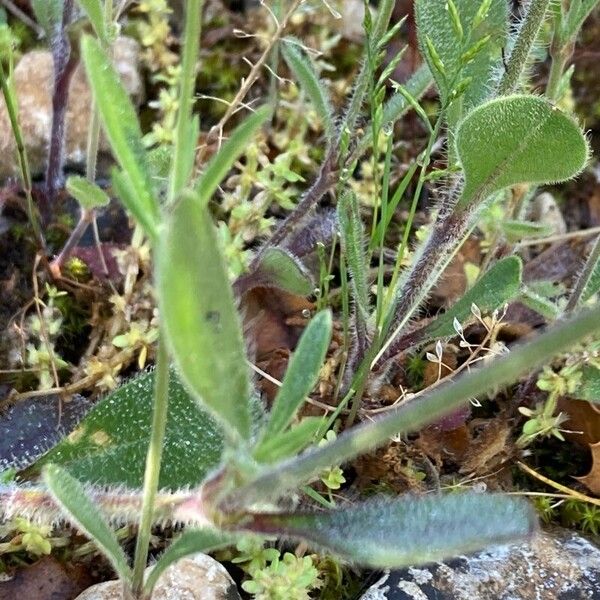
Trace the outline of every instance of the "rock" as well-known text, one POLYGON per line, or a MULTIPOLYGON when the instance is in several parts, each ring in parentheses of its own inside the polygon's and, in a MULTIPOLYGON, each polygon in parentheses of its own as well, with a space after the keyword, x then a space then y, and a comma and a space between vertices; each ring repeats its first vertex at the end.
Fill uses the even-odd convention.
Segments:
POLYGON ((535 197, 528 210, 527 218, 531 220, 549 226, 552 230, 552 235, 561 235, 567 232, 567 225, 560 209, 553 195, 547 192, 543 192, 535 197))
MULTIPOLYGON (((21 59, 14 70, 14 84, 19 106, 19 119, 32 173, 37 176, 45 171, 52 119, 52 107, 51 96, 53 77, 53 61, 49 51, 36 50, 26 53, 21 59)), ((79 64, 71 80, 66 125, 66 164, 83 164, 86 156, 87 136, 91 113, 91 95, 83 66, 79 64)), ((143 85, 139 70, 139 46, 135 40, 125 37, 119 37, 114 44, 114 63, 128 92, 136 102, 140 102, 143 94, 143 85)), ((18 165, 14 138, 3 97, 0 94, 0 182, 11 176, 18 174, 18 165)), ((100 149, 106 153, 109 149, 106 140, 102 137, 100 149)))
MULTIPOLYGON (((191 557, 185 558, 170 566, 160 577, 150 600, 241 600, 235 584, 224 567, 218 562, 207 555, 197 554, 191 557)), ((74 600, 122 600, 122 587, 120 581, 110 581, 90 587, 74 600)), ((149 567, 146 571, 147 574, 153 567, 149 567)))
POLYGON ((461 557, 447 563, 437 563, 431 566, 387 572, 362 596, 361 600, 600 600, 600 549, 573 531, 558 530, 553 532, 542 532, 533 542, 517 545, 497 547, 470 557, 461 557))

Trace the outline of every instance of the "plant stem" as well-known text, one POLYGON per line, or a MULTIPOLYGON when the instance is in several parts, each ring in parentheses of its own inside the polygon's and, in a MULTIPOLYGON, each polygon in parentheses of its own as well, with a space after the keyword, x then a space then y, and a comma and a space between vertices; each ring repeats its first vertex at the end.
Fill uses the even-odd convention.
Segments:
POLYGON ((64 157, 65 135, 65 126, 70 84, 73 74, 78 63, 78 58, 71 51, 71 45, 67 33, 67 28, 72 19, 74 6, 73 0, 65 0, 64 5, 61 31, 52 42, 54 69, 54 86, 52 98, 52 121, 46 178, 46 200, 45 213, 49 214, 50 206, 54 200, 62 178, 62 172, 64 157))
POLYGON ((17 150, 21 176, 27 204, 27 211, 29 220, 33 231, 37 246, 42 251, 45 247, 45 242, 34 204, 32 194, 32 183, 28 158, 18 118, 18 110, 14 95, 6 77, 2 63, 0 60, 0 86, 4 97, 8 115, 13 133, 17 150))
POLYGON ((507 62, 504 73, 498 86, 496 95, 500 96, 512 94, 516 89, 519 83, 520 78, 525 68, 532 48, 537 38, 541 26, 544 20, 550 0, 530 0, 523 20, 520 27, 512 50, 507 62))
POLYGON ((157 494, 168 410, 169 358, 165 340, 162 334, 158 344, 156 362, 156 373, 154 399, 150 443, 148 449, 144 477, 143 498, 137 539, 136 541, 133 580, 133 592, 137 597, 141 597, 143 586, 143 577, 147 562, 152 523, 155 510, 155 501, 157 494))
POLYGON ((553 40, 550 50, 551 62, 551 67, 545 93, 546 97, 553 102, 559 101, 560 84, 568 62, 572 55, 574 48, 573 43, 559 48, 555 48, 555 41, 553 40))
POLYGON ((242 504, 248 506, 257 501, 265 501, 265 496, 277 497, 285 491, 309 482, 326 468, 349 460, 360 454, 385 444, 393 436, 417 430, 466 404, 470 399, 481 395, 491 388, 509 384, 584 339, 600 331, 600 307, 596 307, 551 329, 530 342, 520 346, 505 356, 461 376, 454 382, 441 386, 411 402, 407 402, 387 415, 372 422, 360 425, 341 435, 333 442, 321 448, 315 449, 298 458, 287 460, 265 472, 248 485, 236 490, 235 495, 228 498, 230 504, 237 507, 242 504))
POLYGON ((574 309, 578 306, 600 260, 600 236, 598 236, 582 271, 578 279, 565 308, 565 313, 572 313, 574 309))

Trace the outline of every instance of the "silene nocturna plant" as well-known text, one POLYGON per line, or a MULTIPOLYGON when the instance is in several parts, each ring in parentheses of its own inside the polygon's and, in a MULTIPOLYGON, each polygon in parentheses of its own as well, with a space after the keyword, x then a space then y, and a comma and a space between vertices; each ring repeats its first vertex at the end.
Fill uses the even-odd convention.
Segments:
MULTIPOLYGON (((585 167, 590 150, 578 122, 555 105, 565 88, 566 66, 579 28, 597 1, 561 3, 539 0, 527 2, 517 27, 511 28, 506 0, 415 0, 415 14, 424 65, 385 101, 388 81, 402 53, 383 66, 383 51, 402 23, 389 27, 394 1, 381 0, 375 19, 366 7, 364 58, 345 111, 338 117, 309 57, 294 38, 277 39, 282 57, 322 121, 327 143, 325 158, 315 182, 254 258, 248 273, 230 286, 208 203, 248 143, 272 115, 269 105, 256 109, 224 140, 219 126, 220 150, 195 174, 199 118, 192 113, 202 0, 187 1, 178 114, 170 173, 166 186, 154 178, 135 110, 108 57, 105 33, 112 16, 100 0, 80 1, 96 35, 83 35, 80 49, 100 119, 118 165, 112 172, 113 189, 152 244, 161 327, 155 369, 129 382, 97 404, 73 432, 29 469, 30 478, 41 472, 40 483, 0 485, 1 514, 55 522, 65 518, 96 542, 123 582, 125 596, 148 599, 158 578, 169 565, 189 554, 229 546, 246 533, 299 540, 357 564, 380 568, 423 563, 530 536, 536 529, 535 513, 524 500, 502 495, 467 492, 400 498, 376 498, 339 508, 295 510, 293 498, 325 470, 384 444, 394 435, 416 431, 492 389, 509 384, 600 329, 600 307, 582 311, 577 290, 587 288, 599 257, 593 252, 561 322, 506 355, 405 402, 378 419, 352 427, 369 375, 400 351, 452 336, 474 309, 492 312, 522 293, 521 261, 514 255, 491 264, 466 296, 420 330, 407 326, 488 204, 502 200, 511 186, 534 186, 571 179, 585 167), (306 225, 325 192, 335 192, 342 255, 348 274, 347 356, 338 411, 329 417, 295 418, 318 378, 332 335, 332 314, 327 308, 314 315, 299 341, 271 410, 267 413, 253 389, 235 297, 260 284, 308 295, 316 285, 290 241, 306 225), (438 173, 442 198, 426 239, 415 250, 409 268, 402 269, 417 200, 425 182, 433 148, 443 131, 447 134, 448 169, 438 173), (388 194, 394 123, 409 110, 415 110, 430 130, 429 144, 390 198, 388 194), (370 234, 365 231, 348 180, 367 149, 378 163, 381 138, 385 141, 385 163, 370 234), (394 211, 413 176, 417 180, 409 219, 386 292, 382 267, 384 235, 394 211), (527 69, 544 20, 552 18, 551 75, 545 96, 528 93, 527 69), (158 559, 148 577, 144 578, 152 525, 179 523, 186 527, 158 559), (133 567, 110 525, 133 522, 139 525, 133 567), (433 82, 439 91, 440 109, 432 126, 418 100, 433 82), (347 430, 328 443, 317 445, 348 405, 347 430), (376 305, 372 307, 368 264, 379 259, 376 305), (357 139, 357 122, 366 110, 371 122, 357 139)), ((93 180, 80 178, 67 184, 75 197, 97 206, 107 200, 93 180)), ((293 2, 283 24, 301 2, 293 2)))

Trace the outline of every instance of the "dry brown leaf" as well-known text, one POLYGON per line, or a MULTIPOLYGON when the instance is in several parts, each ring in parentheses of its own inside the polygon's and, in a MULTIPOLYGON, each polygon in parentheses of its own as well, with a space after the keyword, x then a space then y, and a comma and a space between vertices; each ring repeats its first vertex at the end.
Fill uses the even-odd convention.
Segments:
POLYGON ((586 448, 596 443, 600 442, 600 407, 587 401, 567 398, 561 398, 558 403, 557 411, 561 412, 568 417, 562 426, 565 430, 564 435, 568 440, 586 448))
POLYGON ((472 442, 469 449, 468 454, 460 469, 460 473, 467 474, 483 475, 494 471, 506 458, 510 452, 509 440, 511 431, 510 424, 500 415, 488 422, 483 430, 472 442))
POLYGON ((589 445, 592 457, 592 465, 590 471, 586 475, 574 478, 582 483, 594 494, 600 496, 600 442, 597 443, 589 445))

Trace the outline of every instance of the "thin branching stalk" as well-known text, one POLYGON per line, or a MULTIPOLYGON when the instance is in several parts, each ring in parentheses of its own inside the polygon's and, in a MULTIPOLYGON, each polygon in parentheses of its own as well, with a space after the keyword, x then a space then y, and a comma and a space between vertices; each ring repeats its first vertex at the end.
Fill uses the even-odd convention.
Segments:
POLYGON ((526 12, 520 27, 512 50, 506 64, 504 73, 499 83, 497 91, 497 96, 512 94, 517 88, 522 75, 525 69, 533 46, 536 40, 541 26, 544 20, 550 1, 551 0, 531 0, 526 9, 526 12))
POLYGON ((164 335, 160 336, 157 351, 155 389, 150 442, 147 455, 144 477, 143 496, 135 553, 133 583, 133 591, 139 598, 143 588, 143 577, 146 566, 152 525, 154 521, 155 501, 157 494, 167 418, 168 406, 169 364, 169 358, 164 335))
POLYGON ((385 444, 392 436, 417 430, 466 404, 470 398, 478 397, 491 388, 507 385, 547 361, 549 357, 565 351, 570 347, 600 330, 600 308, 595 308, 567 321, 512 351, 507 355, 459 377, 456 381, 439 387, 415 401, 409 401, 376 421, 360 425, 345 433, 326 446, 313 450, 299 457, 283 462, 240 489, 228 501, 232 506, 250 505, 254 502, 265 499, 265 494, 275 497, 315 478, 324 469, 351 459, 360 454, 385 444))
POLYGON ((37 246, 42 251, 45 247, 45 242, 34 203, 32 193, 32 183, 28 158, 18 118, 18 110, 14 95, 9 84, 1 60, 0 63, 0 86, 4 97, 8 115, 15 141, 17 151, 22 182, 26 198, 28 218, 33 231, 37 246))
POLYGON ((568 300, 565 310, 566 313, 571 313, 577 308, 592 277, 600 261, 600 236, 598 236, 590 253, 582 271, 568 300))

